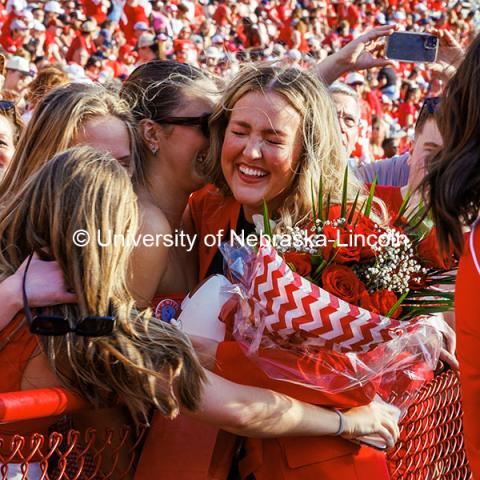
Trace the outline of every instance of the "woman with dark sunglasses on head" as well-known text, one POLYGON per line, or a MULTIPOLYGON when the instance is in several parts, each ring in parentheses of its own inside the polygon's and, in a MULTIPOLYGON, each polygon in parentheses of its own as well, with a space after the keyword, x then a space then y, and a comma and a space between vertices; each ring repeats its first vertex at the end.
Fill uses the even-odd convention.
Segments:
POLYGON ((462 255, 457 275, 455 305, 457 342, 457 353, 459 361, 464 416, 463 421, 465 445, 474 480, 480 479, 480 429, 478 419, 480 404, 480 364, 477 357, 480 347, 480 304, 477 299, 480 288, 480 230, 478 223, 480 208, 480 105, 478 91, 480 80, 480 36, 477 36, 469 48, 463 62, 448 84, 440 108, 438 123, 444 144, 442 149, 430 162, 428 174, 424 183, 428 203, 432 211, 442 249, 446 251, 453 246, 456 252, 462 255), (472 228, 468 234, 464 235, 465 228, 472 228))
MULTIPOLYGON (((216 85, 196 68, 176 62, 150 62, 136 69, 124 84, 121 95, 130 102, 147 150, 143 156, 141 177, 136 186, 142 218, 141 234, 168 234, 178 231, 193 233, 185 222, 187 202, 191 194, 206 182, 197 172, 202 165, 208 152, 209 142, 205 129, 208 115, 213 109, 217 94, 216 85)), ((159 414, 155 416, 145 444, 137 472, 137 479, 157 477, 165 480, 176 479, 208 478, 211 457, 219 428, 241 435, 266 437, 301 434, 312 436, 321 435, 329 425, 328 417, 334 412, 307 404, 268 390, 234 384, 215 376, 209 375, 204 402, 206 409, 195 419, 183 416, 168 423, 159 414), (295 417, 308 419, 303 425, 291 420, 295 417)), ((152 305, 157 316, 167 321, 174 315, 181 298, 197 284, 198 277, 195 256, 185 248, 149 247, 140 245, 133 253, 131 290, 141 306, 152 305)), ((364 418, 361 411, 354 408, 351 412, 359 426, 364 418)), ((388 443, 395 438, 396 432, 394 427, 388 435, 388 443)), ((389 412, 381 421, 390 426, 389 412)), ((366 407, 372 416, 378 414, 366 407)), ((224 472, 216 472, 221 479, 224 472)))
MULTIPOLYGON (((139 172, 135 181, 135 188, 138 196, 142 221, 141 234, 165 235, 180 232, 189 233, 188 226, 184 224, 184 213, 190 195, 205 184, 205 180, 198 172, 208 150, 208 117, 214 106, 217 94, 217 85, 201 71, 193 66, 173 61, 153 61, 138 67, 125 82, 121 91, 121 97, 129 103, 144 145, 139 172)), ((140 245, 133 253, 131 290, 140 306, 145 307, 150 305, 154 308, 167 296, 172 302, 176 302, 196 285, 197 277, 194 249, 159 245, 153 248, 140 245)), ((161 305, 156 313, 161 314, 161 305)))

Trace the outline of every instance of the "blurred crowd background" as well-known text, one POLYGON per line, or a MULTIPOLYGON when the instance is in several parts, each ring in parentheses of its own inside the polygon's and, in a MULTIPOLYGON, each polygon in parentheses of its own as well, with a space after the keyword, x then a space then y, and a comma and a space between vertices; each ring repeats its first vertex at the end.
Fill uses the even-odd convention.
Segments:
MULTIPOLYGON (((477 2, 429 0, 259 0, 151 0, 77 0, 28 2, 24 0, 10 0, 0 2, 1 48, 6 58, 2 100, 14 102, 23 121, 27 122, 36 103, 51 88, 66 82, 95 82, 118 85, 139 65, 155 59, 173 59, 195 65, 226 78, 237 72, 241 62, 251 60, 274 60, 299 64, 307 68, 318 63, 362 34, 375 26, 394 24, 407 31, 448 30, 462 46, 468 45, 474 37, 480 24, 480 14, 477 2)), ((445 67, 437 64, 394 63, 388 66, 349 73, 342 80, 356 92, 360 100, 360 115, 355 120, 355 145, 351 152, 351 162, 354 167, 405 153, 410 149, 419 108, 426 97, 439 97, 446 81, 445 67)))

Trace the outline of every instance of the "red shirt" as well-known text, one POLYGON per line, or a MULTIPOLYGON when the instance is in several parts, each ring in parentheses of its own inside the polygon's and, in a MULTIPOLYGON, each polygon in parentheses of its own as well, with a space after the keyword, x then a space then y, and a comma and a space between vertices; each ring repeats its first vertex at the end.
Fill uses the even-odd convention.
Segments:
POLYGON ((214 22, 218 25, 225 25, 228 23, 228 19, 230 15, 230 11, 228 7, 224 4, 220 4, 215 11, 213 15, 214 22))
POLYGON ((107 11, 101 0, 84 0, 85 11, 87 16, 94 17, 99 25, 103 23, 107 18, 107 11))
POLYGON ((0 43, 3 48, 9 53, 16 53, 17 49, 18 49, 22 48, 23 44, 23 42, 22 38, 17 38, 15 41, 10 35, 2 35, 0 38, 0 43))
MULTIPOLYGON (((480 304, 477 299, 480 288, 480 274, 475 264, 474 257, 469 245, 470 235, 468 235, 465 250, 460 262, 457 278, 455 296, 455 305, 457 344, 457 354, 460 365, 462 400, 464 416, 463 421, 465 446, 474 480, 480 479, 480 423, 477 418, 480 406, 480 364, 478 360, 478 352, 480 352, 480 304)), ((477 261, 480 261, 480 228, 476 227, 474 234, 473 243, 477 261)))
POLYGON ((149 25, 149 20, 145 13, 144 7, 140 5, 134 6, 127 4, 125 4, 124 9, 124 15, 127 20, 125 23, 123 15, 120 21, 120 26, 124 33, 128 43, 135 43, 134 26, 138 22, 143 22, 149 25))
POLYGON ((72 42, 66 55, 66 59, 68 62, 73 61, 73 56, 76 50, 80 48, 85 49, 90 56, 94 53, 96 49, 95 45, 92 40, 88 38, 81 34, 79 34, 72 42))
POLYGON ((405 102, 400 105, 398 112, 398 117, 399 123, 402 128, 406 128, 413 127, 413 122, 416 111, 415 106, 405 102), (410 115, 413 117, 412 124, 407 124, 407 120, 410 115))

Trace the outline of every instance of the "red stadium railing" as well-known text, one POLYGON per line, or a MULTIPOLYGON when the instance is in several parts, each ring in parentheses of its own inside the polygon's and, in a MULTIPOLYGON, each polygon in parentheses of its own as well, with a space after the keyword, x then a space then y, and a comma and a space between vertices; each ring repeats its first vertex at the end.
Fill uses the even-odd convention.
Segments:
MULTIPOLYGON (((12 476, 12 472, 16 473, 16 478, 24 480, 31 478, 48 480, 121 479, 133 476, 139 451, 145 429, 135 432, 127 426, 122 427, 120 432, 110 429, 104 432, 97 432, 93 427, 82 433, 61 425, 57 422, 47 436, 36 432, 28 436, 14 435, 7 438, 0 434, 0 480, 5 480, 12 476), (127 458, 119 469, 119 458, 127 458), (103 467, 107 458, 108 468, 103 467)), ((449 370, 440 374, 420 390, 401 423, 401 436, 399 442, 387 455, 392 480, 469 480, 471 476, 464 449, 459 379, 455 372, 449 370)), ((66 414, 88 407, 87 403, 75 395, 61 388, 53 388, 0 394, 0 424, 4 424, 66 414)))
POLYGON ((438 375, 420 389, 401 424, 401 436, 395 447, 388 454, 389 465, 392 480, 470 480, 471 476, 464 448, 460 386, 458 374, 449 370, 438 375))
MULTIPOLYGON (((132 478, 138 457, 139 449, 145 429, 136 431, 125 425, 116 431, 112 428, 102 432, 90 427, 84 433, 68 427, 70 423, 52 420, 53 425, 48 434, 34 433, 28 435, 4 434, 0 424, 0 480, 12 478, 25 480, 29 479, 42 480, 59 479, 72 480, 115 479, 132 478)), ((12 432, 11 423, 68 414, 90 407, 88 403, 62 388, 50 388, 0 394, 0 422, 6 431, 12 432)))

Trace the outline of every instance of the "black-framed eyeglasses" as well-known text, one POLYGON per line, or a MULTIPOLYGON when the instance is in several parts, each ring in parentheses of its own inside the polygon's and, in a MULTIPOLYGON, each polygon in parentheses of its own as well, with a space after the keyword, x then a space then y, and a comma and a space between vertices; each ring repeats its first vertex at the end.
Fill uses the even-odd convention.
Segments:
POLYGON ((115 324, 115 320, 113 314, 113 309, 110 302, 107 316, 88 316, 83 318, 74 326, 72 326, 70 320, 62 316, 56 315, 44 314, 40 308, 34 317, 29 305, 26 293, 26 277, 33 255, 33 251, 29 256, 23 276, 22 285, 22 290, 24 309, 24 313, 29 323, 31 332, 37 335, 54 336, 60 336, 69 333, 74 333, 79 336, 94 337, 107 336, 112 334, 115 324))
POLYGON ((337 111, 337 116, 339 121, 343 121, 343 122, 347 128, 351 129, 355 127, 358 127, 359 121, 360 119, 350 114, 346 113, 342 111, 337 111))
POLYGON ((209 120, 211 116, 211 113, 206 113, 202 115, 194 117, 169 117, 157 118, 151 119, 157 123, 162 124, 180 125, 187 126, 199 126, 202 133, 206 138, 209 138, 209 120))

